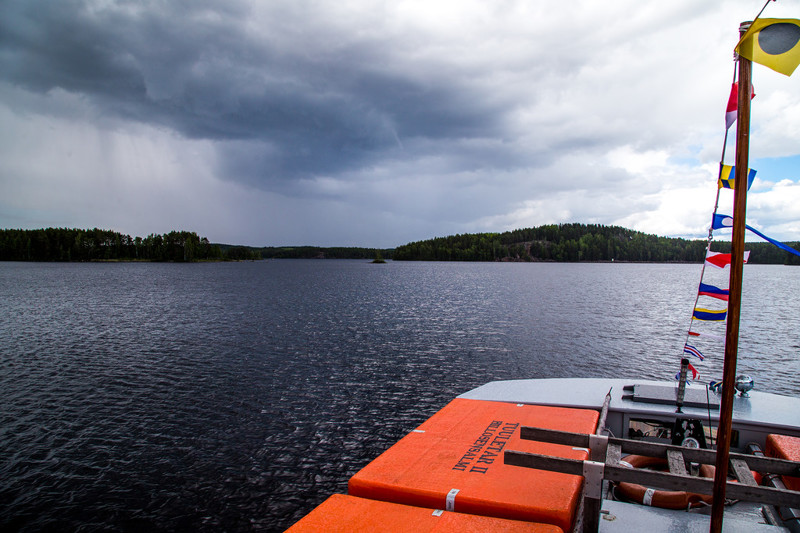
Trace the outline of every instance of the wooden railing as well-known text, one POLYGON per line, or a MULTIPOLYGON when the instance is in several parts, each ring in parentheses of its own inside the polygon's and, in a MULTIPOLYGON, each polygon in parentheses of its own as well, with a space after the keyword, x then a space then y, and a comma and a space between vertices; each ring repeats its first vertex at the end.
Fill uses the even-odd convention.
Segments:
MULTIPOLYGON (((599 524, 603 480, 634 483, 654 488, 711 495, 713 491, 714 479, 690 476, 686 468, 687 463, 715 464, 716 452, 712 450, 684 447, 627 439, 616 438, 596 434, 592 435, 529 427, 521 427, 521 439, 585 448, 590 450, 590 460, 583 461, 516 451, 505 451, 504 464, 584 476, 583 532, 597 532, 599 524), (623 454, 663 458, 668 462, 670 472, 659 472, 642 469, 635 469, 619 464, 623 454)), ((791 461, 760 456, 730 453, 730 471, 735 474, 738 483, 728 482, 726 486, 726 498, 790 508, 800 508, 800 492, 757 485, 751 470, 764 474, 800 476, 800 463, 791 461)))

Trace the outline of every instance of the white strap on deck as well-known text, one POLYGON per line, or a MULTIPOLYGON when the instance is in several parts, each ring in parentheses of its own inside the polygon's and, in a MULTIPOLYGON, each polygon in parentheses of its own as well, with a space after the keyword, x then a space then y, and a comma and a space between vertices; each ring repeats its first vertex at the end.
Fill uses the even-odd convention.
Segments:
POLYGON ((590 461, 588 460, 583 462, 584 490, 584 495, 589 498, 600 500, 602 497, 602 487, 604 475, 604 470, 605 464, 601 462, 590 461))
POLYGON ((454 511, 455 499, 456 496, 460 490, 453 487, 448 493, 446 499, 446 511, 454 511))
POLYGON ((647 488, 643 496, 642 504, 648 506, 652 506, 652 501, 655 490, 651 488, 647 488))
POLYGON ((433 511, 432 516, 439 517, 443 515, 444 511, 445 510, 437 509, 433 511))

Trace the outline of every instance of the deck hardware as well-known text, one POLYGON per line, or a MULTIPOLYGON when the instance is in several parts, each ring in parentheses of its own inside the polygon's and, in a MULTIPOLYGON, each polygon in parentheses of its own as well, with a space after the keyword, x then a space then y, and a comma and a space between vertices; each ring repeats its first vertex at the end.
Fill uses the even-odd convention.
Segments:
POLYGON ((592 499, 599 500, 602 498, 602 488, 604 476, 604 472, 605 464, 600 462, 590 461, 583 461, 584 490, 585 496, 592 499))
MULTIPOLYGON (((713 479, 693 477, 684 472, 686 461, 704 464, 716 464, 716 451, 699 448, 692 448, 626 439, 608 437, 606 457, 602 470, 602 478, 609 481, 624 481, 662 489, 711 494, 713 490, 713 479), (660 472, 627 468, 619 463, 621 453, 666 458, 672 455, 676 470, 680 470, 679 463, 683 464, 684 473, 660 472)), ((726 486, 726 498, 754 502, 788 508, 800 509, 800 492, 763 486, 750 486, 751 471, 781 475, 796 475, 800 462, 730 452, 730 461, 734 464, 732 471, 741 477, 738 483, 728 482, 726 486)), ((509 450, 505 452, 504 464, 585 476, 585 501, 599 503, 597 485, 594 477, 600 468, 592 465, 586 470, 586 463, 598 463, 594 461, 584 461, 509 450)), ((591 435, 523 426, 520 430, 521 439, 571 446, 589 447, 591 435)), ((585 532, 598 530, 600 510, 596 505, 584 505, 583 523, 585 532)))

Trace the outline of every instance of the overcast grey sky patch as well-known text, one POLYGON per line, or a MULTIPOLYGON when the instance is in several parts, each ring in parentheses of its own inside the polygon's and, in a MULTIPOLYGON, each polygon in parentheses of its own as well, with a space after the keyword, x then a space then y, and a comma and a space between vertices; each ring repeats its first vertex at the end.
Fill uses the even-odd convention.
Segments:
MULTIPOLYGON (((548 223, 581 222, 619 224, 656 234, 702 237, 706 231, 732 65, 730 60, 739 22, 755 15, 750 1, 734 0, 699 6, 690 0, 645 4, 627 0, 608 5, 581 0, 569 8, 537 2, 354 2, 211 0, 196 1, 5 0, 0 21, 0 199, 0 227, 98 226, 138 235, 182 229, 198 231, 216 241, 257 245, 301 244, 387 246, 456 232, 505 230, 548 223)), ((754 150, 789 163, 800 147, 798 80, 755 70, 754 150)), ((760 174, 763 185, 752 199, 753 218, 776 221, 774 238, 800 239, 800 200, 797 180, 779 184, 760 174), (782 209, 780 219, 767 215, 767 207, 782 209)), ((765 16, 798 16, 775 4, 765 16)))

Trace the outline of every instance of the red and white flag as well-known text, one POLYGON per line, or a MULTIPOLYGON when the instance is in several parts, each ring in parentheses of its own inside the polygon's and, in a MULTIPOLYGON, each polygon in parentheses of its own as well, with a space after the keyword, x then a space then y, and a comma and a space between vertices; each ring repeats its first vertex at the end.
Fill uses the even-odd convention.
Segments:
MULTIPOLYGON (((731 264, 731 260, 732 258, 730 253, 726 253, 714 252, 709 251, 705 260, 706 263, 717 268, 722 269, 731 264)), ((748 262, 750 251, 745 251, 743 255, 744 264, 748 262)))
POLYGON ((700 337, 711 339, 724 342, 726 340, 724 336, 712 334, 695 332, 690 330, 688 333, 689 336, 700 337))
MULTIPOLYGON (((726 130, 737 120, 738 100, 738 82, 733 82, 727 106, 725 119, 726 123, 726 130)), ((755 95, 753 87, 751 85, 751 100, 755 95)))

